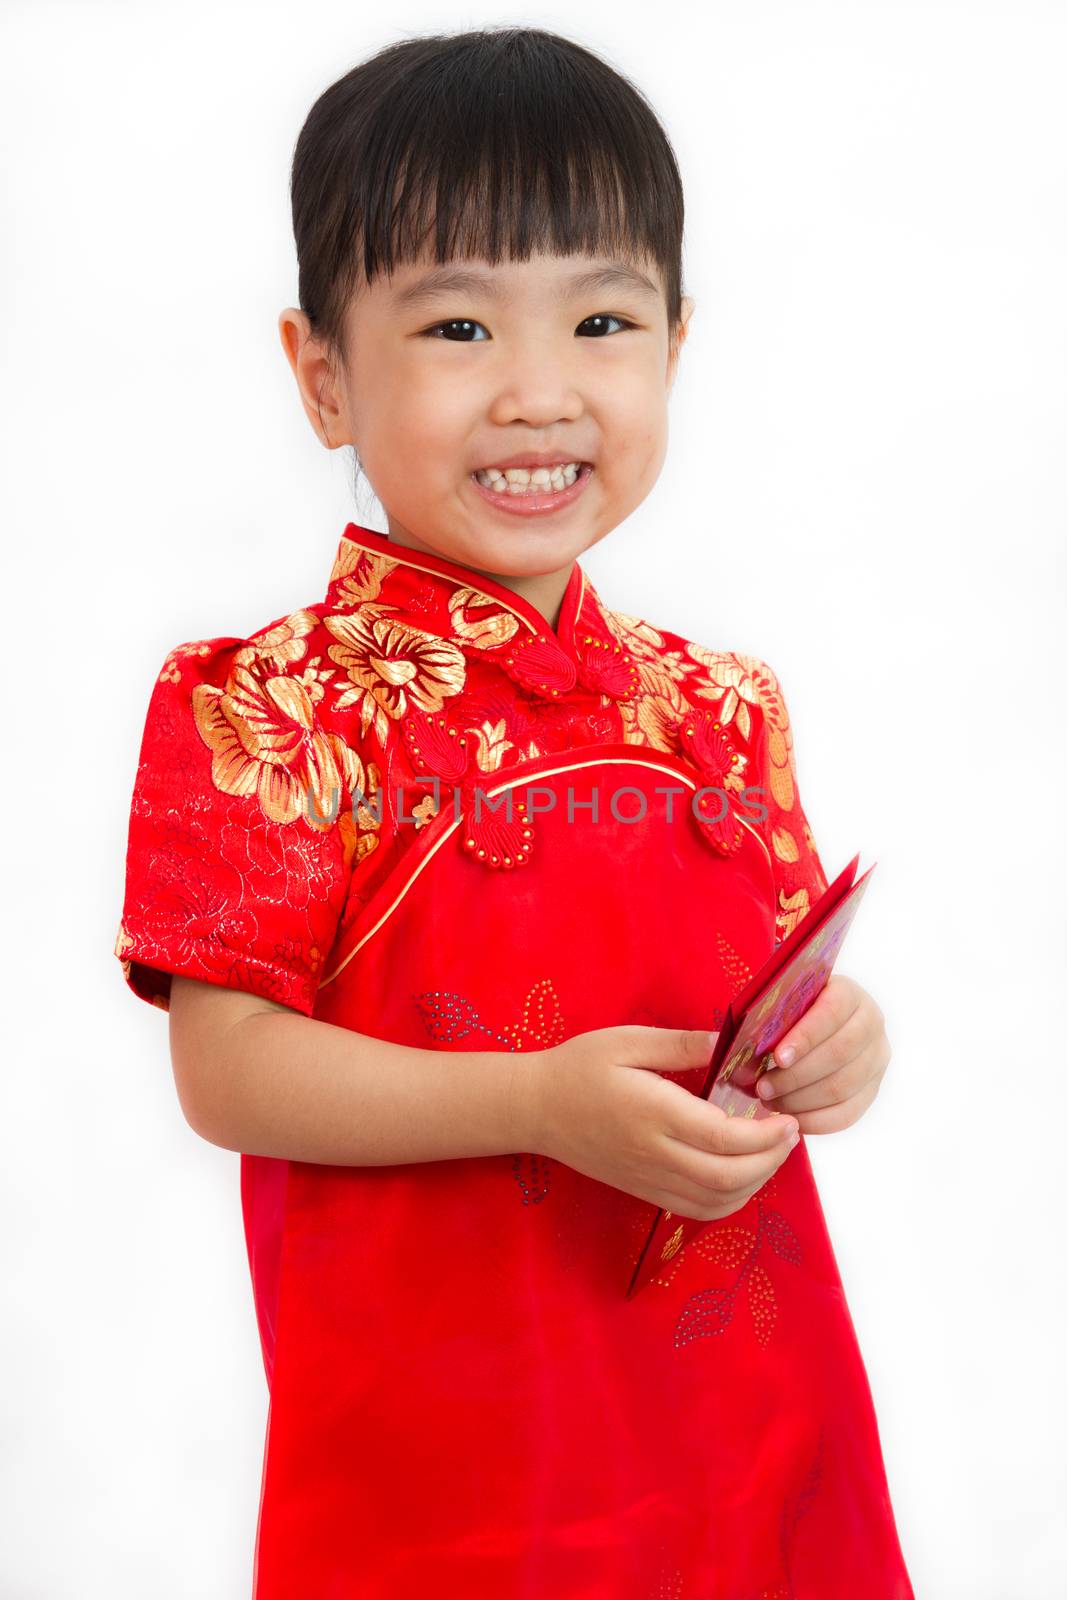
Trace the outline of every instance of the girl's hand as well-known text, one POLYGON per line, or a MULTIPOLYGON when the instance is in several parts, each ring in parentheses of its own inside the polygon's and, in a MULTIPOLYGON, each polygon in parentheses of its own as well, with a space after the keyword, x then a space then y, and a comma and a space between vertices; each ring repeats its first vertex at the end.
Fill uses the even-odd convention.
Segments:
POLYGON ((852 979, 833 974, 802 1018, 783 1036, 773 1053, 778 1066, 758 1078, 758 1093, 774 1110, 794 1114, 804 1134, 838 1131, 855 1123, 875 1098, 891 1055, 883 1014, 868 993, 852 979))
POLYGON ((578 1034, 521 1062, 526 1114, 522 1147, 557 1158, 579 1172, 683 1217, 712 1221, 740 1209, 787 1158, 798 1131, 793 1117, 773 1115, 762 1119, 732 1117, 677 1082, 660 1076, 661 1071, 706 1072, 717 1035, 636 1025, 620 1025, 578 1034))

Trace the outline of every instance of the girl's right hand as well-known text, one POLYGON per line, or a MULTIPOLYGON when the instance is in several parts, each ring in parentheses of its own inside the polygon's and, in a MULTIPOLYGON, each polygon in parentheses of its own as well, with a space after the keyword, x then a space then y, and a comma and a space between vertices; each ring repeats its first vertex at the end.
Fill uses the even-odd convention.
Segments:
POLYGON ((578 1171, 682 1217, 713 1221, 739 1210, 782 1164, 800 1135, 796 1119, 776 1112, 762 1119, 734 1117, 658 1072, 707 1069, 717 1034, 625 1024, 589 1031, 537 1053, 529 1062, 533 1148, 578 1171))

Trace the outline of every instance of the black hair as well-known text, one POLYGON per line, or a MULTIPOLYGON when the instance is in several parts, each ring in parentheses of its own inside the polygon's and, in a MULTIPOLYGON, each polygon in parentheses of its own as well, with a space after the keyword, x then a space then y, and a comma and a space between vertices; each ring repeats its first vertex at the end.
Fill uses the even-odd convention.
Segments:
POLYGON ((656 262, 664 282, 669 336, 674 341, 681 320, 683 191, 675 153, 651 105, 635 85, 591 51, 558 34, 535 28, 506 27, 410 38, 388 46, 338 79, 313 104, 296 142, 289 189, 299 271, 299 300, 316 336, 343 358, 345 310, 358 285, 421 258, 430 240, 438 263, 465 256, 526 261, 532 252, 607 254, 656 262))

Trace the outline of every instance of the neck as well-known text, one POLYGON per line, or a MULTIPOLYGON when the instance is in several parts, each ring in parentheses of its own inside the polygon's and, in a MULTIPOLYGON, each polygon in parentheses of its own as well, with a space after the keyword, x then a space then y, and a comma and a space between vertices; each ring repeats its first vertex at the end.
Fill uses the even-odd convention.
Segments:
MULTIPOLYGON (((556 631, 564 597, 573 568, 573 562, 566 568, 546 574, 522 575, 500 574, 464 563, 457 563, 468 567, 472 573, 488 578, 518 595, 539 611, 552 631, 556 631)), ((393 543, 432 554, 443 555, 407 531, 391 523, 388 536, 393 543)))

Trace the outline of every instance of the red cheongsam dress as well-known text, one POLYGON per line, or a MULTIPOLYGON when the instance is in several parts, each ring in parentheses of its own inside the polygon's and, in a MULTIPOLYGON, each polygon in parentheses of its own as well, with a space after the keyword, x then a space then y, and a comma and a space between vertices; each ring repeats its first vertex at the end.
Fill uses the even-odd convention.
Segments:
MULTIPOLYGON (((759 658, 709 649, 604 606, 580 564, 574 563, 555 632, 531 603, 474 571, 349 523, 322 602, 292 612, 250 637, 191 642, 170 651, 152 691, 132 802, 125 899, 116 950, 132 990, 166 1010, 173 972, 260 995, 318 1020, 434 1051, 538 1052, 580 1032, 620 1024, 716 1029, 732 997, 827 886, 799 800, 788 713, 773 672, 759 658)), ((803 1140, 748 1203, 660 1261, 653 1280, 629 1299, 625 1290, 657 1209, 537 1151, 386 1166, 337 1166, 242 1155, 242 1210, 270 1400, 253 1568, 256 1600, 914 1600, 894 1520, 871 1393, 803 1140)))

